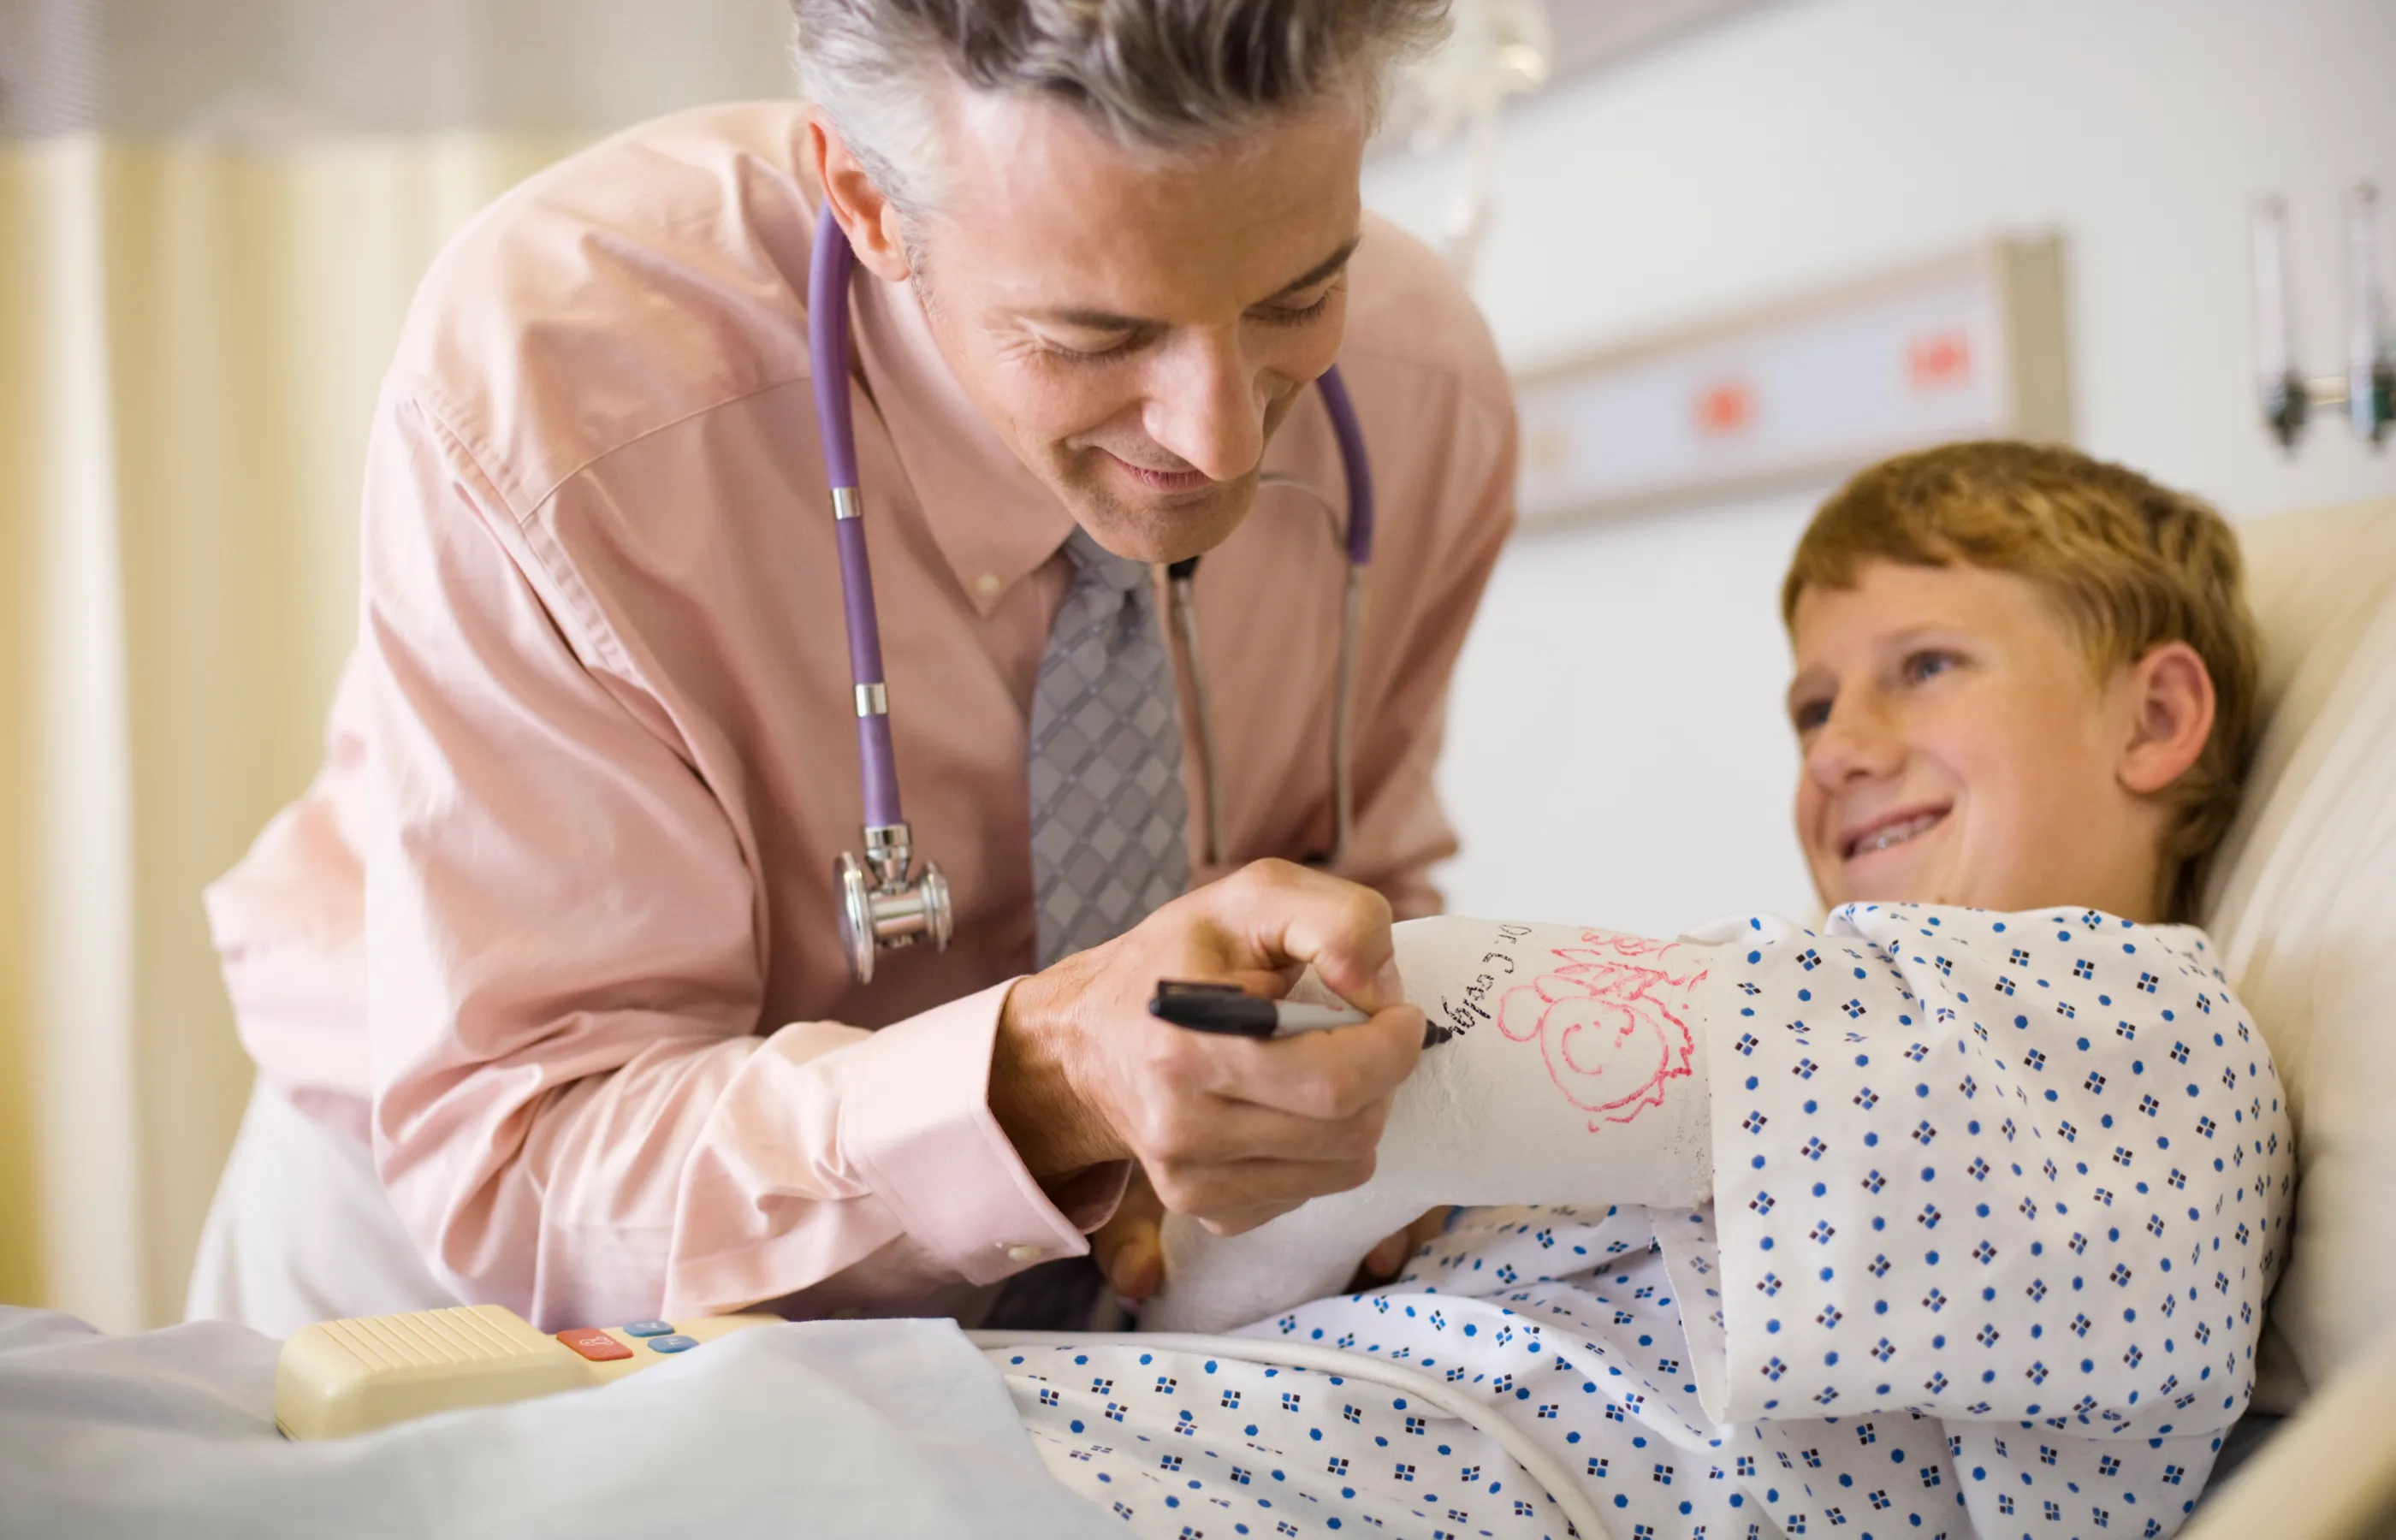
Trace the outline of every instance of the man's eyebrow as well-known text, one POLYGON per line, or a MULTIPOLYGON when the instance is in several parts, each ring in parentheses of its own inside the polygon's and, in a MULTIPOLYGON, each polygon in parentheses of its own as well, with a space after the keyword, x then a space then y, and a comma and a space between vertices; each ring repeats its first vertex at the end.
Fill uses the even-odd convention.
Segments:
POLYGON ((1161 322, 1091 309, 1067 307, 1020 312, 1027 317, 1095 331, 1138 331, 1159 326, 1161 322))
MULTIPOLYGON (((1140 331, 1163 325, 1156 320, 1090 309, 1067 307, 1028 312, 1038 319, 1095 331, 1140 331)), ((1361 242, 1361 233, 1350 239, 1325 259, 1268 298, 1277 299, 1327 281, 1346 267, 1361 242)))
POLYGON ((1325 259, 1276 292, 1273 299, 1313 286, 1333 277, 1348 263, 1360 245, 1361 233, 1351 237, 1325 259))

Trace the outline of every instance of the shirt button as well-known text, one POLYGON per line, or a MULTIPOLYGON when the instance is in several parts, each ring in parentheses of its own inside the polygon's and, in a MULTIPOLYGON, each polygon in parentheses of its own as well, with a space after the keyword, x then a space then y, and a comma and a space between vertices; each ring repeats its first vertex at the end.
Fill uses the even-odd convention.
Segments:
POLYGON ((973 587, 978 597, 986 602, 997 596, 1003 585, 998 576, 993 573, 984 572, 974 578, 973 587))
POLYGON ((1006 1254, 1010 1260, 1020 1262, 1030 1262, 1039 1259, 1043 1254, 1043 1248, 1038 1245, 1027 1243, 1018 1243, 1006 1247, 1006 1254))

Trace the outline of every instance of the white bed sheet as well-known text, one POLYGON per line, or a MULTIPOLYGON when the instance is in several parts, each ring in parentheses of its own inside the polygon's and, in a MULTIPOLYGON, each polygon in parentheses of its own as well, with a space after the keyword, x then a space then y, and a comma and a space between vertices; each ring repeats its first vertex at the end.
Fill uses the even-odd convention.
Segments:
POLYGON ((860 1321, 770 1327, 744 1333, 606 1388, 446 1414, 343 1441, 288 1443, 272 1426, 275 1340, 224 1323, 200 1323, 116 1338, 62 1314, 0 1307, 0 1536, 976 1536, 1071 1539, 1112 1533, 1104 1518, 1050 1478, 1019 1424, 1001 1377, 947 1321, 860 1321))

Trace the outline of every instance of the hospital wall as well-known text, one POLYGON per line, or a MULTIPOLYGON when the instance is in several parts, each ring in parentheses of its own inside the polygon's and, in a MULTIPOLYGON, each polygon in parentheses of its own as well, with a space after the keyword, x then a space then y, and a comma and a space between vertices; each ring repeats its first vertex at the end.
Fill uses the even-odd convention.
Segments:
MULTIPOLYGON (((2338 421, 2319 421, 2293 458, 2261 434, 2252 396, 2247 217, 2258 194, 2288 198, 2303 360, 2317 374, 2342 366, 2345 270, 2338 198, 2359 178, 2396 196, 2396 7, 2382 0, 1788 0, 1550 90, 1510 112, 1496 181, 1497 213, 1473 283, 1510 366, 1542 365, 1963 249, 1999 232, 2062 235, 2076 442, 2251 517, 2396 491, 2396 445, 2373 455, 2338 421)), ((1466 848, 1444 877, 1456 908, 1664 930, 1744 907, 1806 912, 1812 897, 1788 827, 1795 759, 1777 705, 1787 660, 1773 604, 1786 554, 1826 485, 1634 520, 1525 529, 1502 564, 1458 677, 1443 790, 1466 848)), ((1366 177, 1369 203, 1420 233, 1434 235, 1457 173, 1454 155, 1377 161, 1366 177)))

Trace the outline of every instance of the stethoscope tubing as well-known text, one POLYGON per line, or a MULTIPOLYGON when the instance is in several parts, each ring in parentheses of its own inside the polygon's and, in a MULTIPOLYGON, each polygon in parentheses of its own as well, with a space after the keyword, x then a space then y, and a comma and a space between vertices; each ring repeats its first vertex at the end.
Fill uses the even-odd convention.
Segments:
POLYGON ((1368 567, 1373 556, 1377 510, 1373 482, 1360 423, 1343 377, 1335 364, 1317 381, 1338 448, 1349 498, 1349 511, 1345 533, 1346 554, 1351 569, 1368 567))
POLYGON ((904 822, 888 713, 878 617, 864 531, 849 383, 850 320, 847 299, 855 254, 827 204, 819 220, 811 260, 808 296, 811 381, 826 471, 832 490, 845 630, 857 701, 860 777, 867 826, 894 827, 904 822), (885 709, 866 710, 877 694, 885 709))

